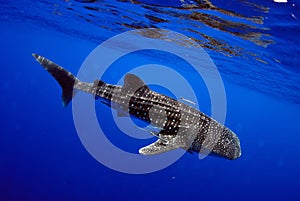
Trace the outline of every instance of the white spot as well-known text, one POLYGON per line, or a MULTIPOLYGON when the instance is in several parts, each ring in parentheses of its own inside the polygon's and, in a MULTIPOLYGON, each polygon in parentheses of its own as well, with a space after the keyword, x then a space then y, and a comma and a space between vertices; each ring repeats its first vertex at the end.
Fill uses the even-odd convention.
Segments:
POLYGON ((287 3, 289 1, 285 0, 274 0, 274 2, 279 3, 287 3))

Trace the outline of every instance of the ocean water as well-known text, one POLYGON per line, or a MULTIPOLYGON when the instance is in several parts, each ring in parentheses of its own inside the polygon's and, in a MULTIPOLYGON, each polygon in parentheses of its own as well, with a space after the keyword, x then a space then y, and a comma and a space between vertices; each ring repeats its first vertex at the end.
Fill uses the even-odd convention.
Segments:
MULTIPOLYGON (((290 1, 283 3, 256 0, 206 1, 149 0, 121 1, 77 1, 73 0, 57 1, 0 1, 1 74, 0 91, 1 122, 0 149, 0 200, 160 200, 300 200, 300 160, 299 154, 300 97, 300 16, 299 1, 290 1), (101 43, 118 34, 144 28, 153 28, 172 31, 185 35, 194 43, 202 47, 208 54, 215 64, 224 84, 226 95, 226 115, 225 124, 237 134, 241 142, 242 154, 240 158, 233 161, 211 156, 199 160, 197 154, 186 153, 178 160, 163 169, 146 174, 130 174, 114 170, 99 162, 90 154, 83 144, 73 121, 72 105, 62 108, 60 86, 40 66, 30 54, 38 53, 56 62, 76 74, 87 57, 101 43)), ((135 67, 150 64, 166 65, 180 73, 191 85, 195 92, 200 109, 209 115, 213 114, 209 91, 202 79, 198 77, 183 60, 171 54, 150 50, 123 57, 113 63, 101 78, 106 82, 116 84, 126 72, 135 67)), ((136 139, 125 134, 116 127, 110 108, 96 101, 95 108, 99 121, 111 143, 130 153, 138 153, 138 149, 155 139, 136 139)), ((169 80, 168 75, 160 73, 146 65, 149 79, 154 76, 160 77, 176 88, 175 92, 162 84, 150 85, 151 89, 174 97, 174 93, 180 93, 185 98, 194 101, 186 90, 177 84, 178 80, 169 80)), ((112 160, 120 160, 122 168, 133 167, 126 159, 116 157, 112 151, 98 146, 98 151, 107 153, 112 160)), ((144 133, 139 129, 132 127, 127 128, 133 133, 144 133)), ((150 36, 158 41, 161 32, 150 36)), ((107 55, 99 55, 99 59, 105 61, 107 55)), ((186 44, 179 43, 183 48, 186 44)), ((143 80, 148 78, 140 75, 143 80)))

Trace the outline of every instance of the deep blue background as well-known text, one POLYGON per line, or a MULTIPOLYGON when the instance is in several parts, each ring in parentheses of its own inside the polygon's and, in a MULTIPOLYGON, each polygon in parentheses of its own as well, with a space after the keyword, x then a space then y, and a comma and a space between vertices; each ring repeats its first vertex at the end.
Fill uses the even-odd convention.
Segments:
MULTIPOLYGON (((55 82, 39 65, 32 57, 31 53, 35 52, 48 57, 73 72, 77 72, 84 59, 98 44, 88 40, 80 39, 40 25, 24 21, 1 20, 1 27, 0 38, 1 42, 0 93, 1 120, 0 127, 0 200, 184 200, 300 200, 299 184, 300 176, 299 170, 300 166, 299 145, 300 106, 290 99, 279 96, 265 95, 264 93, 231 83, 229 78, 224 80, 227 96, 227 114, 226 125, 236 132, 241 140, 242 154, 240 159, 233 161, 208 156, 205 160, 198 160, 196 155, 187 154, 171 166, 158 172, 144 175, 131 175, 117 172, 107 168, 92 158, 82 145, 76 133, 73 121, 71 107, 63 108, 61 103, 59 86, 55 82)), ((298 70, 299 66, 289 66, 298 70)), ((104 106, 96 105, 100 110, 104 106)), ((256 66, 247 66, 252 69, 256 66)), ((292 90, 287 88, 279 90, 292 90)))

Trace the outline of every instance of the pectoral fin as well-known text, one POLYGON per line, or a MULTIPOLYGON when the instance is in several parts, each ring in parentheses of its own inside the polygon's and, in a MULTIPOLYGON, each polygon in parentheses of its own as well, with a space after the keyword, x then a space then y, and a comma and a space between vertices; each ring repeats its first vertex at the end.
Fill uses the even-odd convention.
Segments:
POLYGON ((166 152, 174 149, 179 148, 179 146, 175 144, 169 143, 167 143, 160 139, 157 140, 157 141, 140 149, 139 152, 140 154, 147 155, 152 155, 166 152))
POLYGON ((160 138, 155 142, 140 149, 138 153, 145 155, 152 155, 162 153, 173 150, 178 148, 182 148, 191 153, 193 152, 190 148, 191 145, 194 140, 197 133, 196 131, 198 131, 193 127, 195 126, 188 126, 185 128, 183 128, 178 132, 174 135, 166 135, 163 129, 158 134, 154 135, 160 138))

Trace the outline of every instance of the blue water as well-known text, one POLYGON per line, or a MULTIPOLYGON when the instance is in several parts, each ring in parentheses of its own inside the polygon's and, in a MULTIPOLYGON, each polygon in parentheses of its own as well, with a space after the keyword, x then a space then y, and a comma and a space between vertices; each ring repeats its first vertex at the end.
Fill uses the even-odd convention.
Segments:
MULTIPOLYGON (((299 66, 300 50, 300 16, 299 1, 284 3, 275 3, 271 1, 238 1, 170 1, 147 0, 135 1, 36 1, 0 1, 1 47, 0 90, 1 94, 0 181, 0 200, 299 200, 300 162, 299 151, 300 99, 300 70, 299 66), (125 31, 151 27, 171 30, 184 34, 203 47, 216 64, 225 85, 227 102, 227 112, 225 125, 237 133, 241 141, 242 155, 239 159, 232 161, 210 156, 200 161, 196 155, 187 153, 173 164, 162 170, 147 174, 127 174, 112 170, 100 163, 92 157, 81 143, 74 125, 71 105, 66 108, 62 107, 60 90, 57 84, 39 65, 31 56, 33 52, 46 56, 76 74, 82 63, 92 50, 108 38, 125 31)), ((108 72, 103 78, 106 82, 116 83, 120 77, 120 72, 129 66, 142 65, 153 62, 157 57, 162 64, 167 64, 187 76, 198 93, 201 111, 211 114, 209 97, 203 83, 176 60, 151 52, 143 55, 132 55, 137 59, 121 60, 111 68, 117 70, 108 72)), ((112 130, 108 137, 125 150, 136 153, 140 147, 139 140, 130 138, 114 128, 109 109, 100 103, 96 103, 97 115, 104 116, 107 131, 112 130)), ((153 89, 172 95, 167 89, 153 86, 153 89)))

